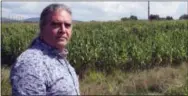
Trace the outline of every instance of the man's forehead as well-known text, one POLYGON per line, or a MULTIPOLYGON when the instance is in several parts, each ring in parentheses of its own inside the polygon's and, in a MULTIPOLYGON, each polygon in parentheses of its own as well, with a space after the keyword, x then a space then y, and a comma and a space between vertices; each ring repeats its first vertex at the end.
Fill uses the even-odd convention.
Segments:
POLYGON ((55 15, 61 15, 66 16, 71 18, 73 16, 66 10, 62 9, 58 9, 54 12, 52 13, 55 15))
POLYGON ((58 22, 65 22, 72 23, 72 17, 68 12, 64 10, 62 10, 54 12, 49 15, 49 19, 51 19, 51 21, 58 22))

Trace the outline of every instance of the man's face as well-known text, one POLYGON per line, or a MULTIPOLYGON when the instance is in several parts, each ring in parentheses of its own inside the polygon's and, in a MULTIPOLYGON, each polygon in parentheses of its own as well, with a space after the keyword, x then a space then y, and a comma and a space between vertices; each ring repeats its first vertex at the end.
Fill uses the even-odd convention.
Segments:
POLYGON ((49 44, 49 45, 58 49, 61 50, 66 46, 71 37, 72 33, 72 20, 71 16, 67 11, 60 9, 55 12, 47 16, 47 24, 44 25, 42 29, 42 34, 41 34, 44 41, 49 44))

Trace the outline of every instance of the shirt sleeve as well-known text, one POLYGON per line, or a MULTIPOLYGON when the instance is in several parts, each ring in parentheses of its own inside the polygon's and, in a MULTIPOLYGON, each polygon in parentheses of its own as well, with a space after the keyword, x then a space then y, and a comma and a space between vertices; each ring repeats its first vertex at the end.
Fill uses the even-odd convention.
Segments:
POLYGON ((16 66, 14 66, 11 71, 11 75, 10 77, 12 88, 12 95, 15 96, 21 96, 25 95, 23 96, 38 95, 46 95, 46 86, 44 81, 44 77, 41 76, 42 73, 41 72, 45 70, 41 70, 40 66, 35 66, 36 64, 35 65, 36 61, 33 65, 32 63, 30 64, 24 64, 26 63, 20 64, 16 64, 20 66, 14 67, 16 66))

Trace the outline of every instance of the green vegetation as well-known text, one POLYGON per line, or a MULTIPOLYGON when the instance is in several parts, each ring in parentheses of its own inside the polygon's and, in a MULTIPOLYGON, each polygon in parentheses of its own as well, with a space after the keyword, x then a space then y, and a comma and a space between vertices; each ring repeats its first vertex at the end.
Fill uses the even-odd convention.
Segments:
MULTIPOLYGON (((140 94, 149 95, 178 95, 188 95, 188 76, 187 72, 188 68, 188 63, 183 63, 179 66, 174 68, 175 67, 155 67, 157 68, 142 71, 132 72, 124 72, 116 70, 112 74, 108 75, 105 73, 93 71, 91 71, 86 74, 84 79, 80 79, 80 90, 82 95, 132 95, 130 94, 137 95, 142 95, 140 94)), ((9 73, 10 69, 6 67, 2 67, 1 71, 2 75, 1 84, 1 88, 2 95, 10 95, 11 93, 11 87, 9 81, 9 73)))
MULTIPOLYGON (((140 69, 148 69, 154 66, 164 66, 167 64, 176 64, 181 62, 187 60, 188 54, 188 26, 187 28, 188 22, 186 21, 156 21, 152 22, 144 21, 136 21, 134 22, 130 21, 125 22, 99 22, 85 23, 81 23, 74 25, 73 34, 71 41, 68 46, 70 63, 75 67, 78 73, 81 73, 81 70, 97 70, 101 71, 110 72, 117 69, 125 70, 140 69)), ((31 41, 39 30, 36 24, 27 24, 23 23, 19 24, 7 24, 2 24, 2 60, 3 64, 11 64, 20 53, 27 48, 31 41), (11 62, 5 62, 3 61, 13 61, 11 62)))
POLYGON ((1 66, 1 94, 2 96, 5 95, 10 95, 11 93, 11 87, 9 78, 10 72, 10 68, 6 66, 5 68, 5 66, 1 66))
MULTIPOLYGON (((88 22, 75 24, 73 28, 73 35, 71 41, 67 47, 69 51, 68 58, 70 62, 75 68, 80 77, 82 94, 96 94, 94 93, 103 94, 147 94, 151 93, 168 94, 187 94, 188 89, 185 80, 188 77, 182 74, 187 72, 169 71, 173 74, 179 74, 176 79, 181 82, 180 86, 169 87, 172 85, 176 85, 174 79, 167 74, 167 75, 160 77, 152 77, 155 72, 151 71, 156 69, 154 68, 169 66, 180 66, 182 62, 188 61, 188 22, 183 20, 177 21, 140 21, 136 21, 114 22, 88 22), (152 78, 150 83, 144 85, 145 80, 152 78), (149 73, 145 73, 144 74, 145 70, 150 70, 151 74, 149 73), (137 72, 141 72, 140 74, 144 75, 145 77, 135 74, 138 74, 137 72), (134 74, 133 77, 129 77, 131 73, 134 74), (139 79, 138 77, 144 77, 139 79), (167 79, 168 76, 171 79, 167 79), (133 81, 131 84, 131 79, 133 81)), ((38 34, 39 30, 37 24, 27 23, 6 23, 2 25, 2 47, 1 51, 2 55, 2 64, 6 64, 11 65, 15 60, 18 55, 26 49, 31 42, 34 37, 38 34)), ((7 90, 11 88, 4 86, 9 86, 6 79, 1 80, 3 90, 7 90)), ((4 68, 2 74, 8 74, 8 70, 6 73, 4 68)), ((11 91, 4 91, 7 95, 11 91)), ((162 72, 167 73, 163 70, 162 72)), ((161 75, 164 73, 160 73, 161 75)))
POLYGON ((2 25, 2 33, 1 35, 2 41, 1 45, 2 43, 1 55, 2 53, 2 64, 9 64, 9 65, 13 63, 13 62, 20 53, 27 48, 30 43, 35 35, 38 29, 36 24, 28 23, 5 23, 3 24, 2 25))
POLYGON ((120 71, 116 71, 112 74, 107 76, 106 74, 98 72, 90 72, 87 74, 85 79, 81 80, 81 86, 80 86, 82 94, 87 95, 87 94, 91 94, 102 95, 100 94, 107 95, 140 95, 142 94, 149 95, 153 94, 158 95, 186 95, 188 94, 188 90, 187 89, 188 83, 186 80, 187 76, 188 64, 186 63, 182 63, 181 66, 175 67, 176 68, 170 67, 156 67, 156 68, 143 71, 139 71, 135 72, 127 73, 120 71))

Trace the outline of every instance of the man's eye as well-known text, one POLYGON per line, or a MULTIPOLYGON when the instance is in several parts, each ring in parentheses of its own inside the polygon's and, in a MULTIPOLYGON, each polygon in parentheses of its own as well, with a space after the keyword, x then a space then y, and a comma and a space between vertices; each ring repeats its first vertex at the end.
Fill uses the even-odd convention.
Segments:
POLYGON ((67 28, 71 27, 71 24, 67 23, 65 23, 65 27, 67 28))
POLYGON ((55 27, 57 27, 61 25, 58 23, 52 22, 52 24, 51 25, 55 27))

